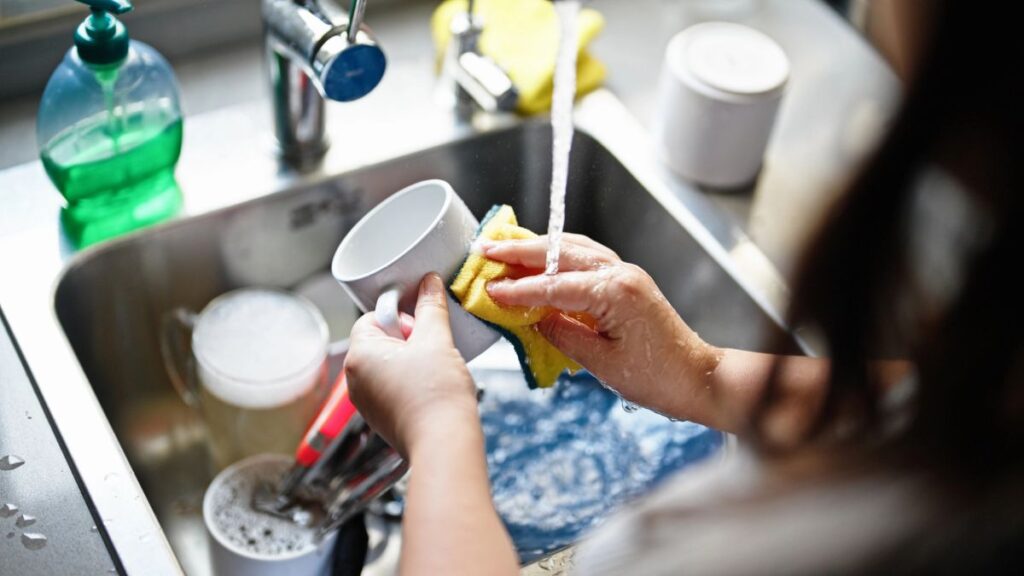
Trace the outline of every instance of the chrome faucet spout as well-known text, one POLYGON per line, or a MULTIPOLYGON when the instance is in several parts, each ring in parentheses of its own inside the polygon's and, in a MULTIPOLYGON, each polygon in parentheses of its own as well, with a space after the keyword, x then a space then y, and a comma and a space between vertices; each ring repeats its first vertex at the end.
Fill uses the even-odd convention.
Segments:
POLYGON ((518 103, 518 93, 509 76, 494 60, 482 54, 479 47, 479 40, 484 28, 483 18, 474 13, 474 2, 470 0, 466 12, 456 15, 451 23, 451 40, 445 62, 446 74, 454 84, 456 117, 463 121, 469 121, 477 108, 489 113, 512 111, 518 103))
POLYGON ((366 0, 354 0, 348 13, 331 0, 263 0, 264 35, 271 82, 276 134, 282 158, 294 168, 306 169, 317 164, 330 146, 325 127, 325 99, 347 102, 361 98, 373 90, 381 80, 386 67, 386 59, 369 30, 362 23, 366 0))

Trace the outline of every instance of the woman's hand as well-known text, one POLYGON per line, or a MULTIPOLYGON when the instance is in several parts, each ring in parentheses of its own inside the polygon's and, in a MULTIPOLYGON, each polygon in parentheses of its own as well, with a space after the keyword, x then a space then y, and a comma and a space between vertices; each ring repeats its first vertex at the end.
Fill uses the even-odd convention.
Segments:
POLYGON ((478 574, 484 565, 488 574, 514 576, 520 571, 513 546, 494 508, 489 488, 483 434, 478 417, 475 386, 461 357, 454 346, 450 329, 445 288, 437 274, 429 275, 421 282, 413 327, 405 316, 403 332, 408 334, 407 341, 390 337, 379 327, 372 313, 362 317, 353 328, 345 369, 352 400, 371 427, 410 461, 411 469, 403 519, 400 573, 404 576, 436 575, 467 576, 478 574))
POLYGON ((487 287, 491 297, 499 304, 554 308, 563 312, 550 315, 538 325, 539 330, 553 344, 627 399, 675 417, 691 419, 700 418, 693 410, 699 406, 698 397, 710 394, 707 386, 722 353, 705 343, 684 322, 664 297, 649 275, 637 266, 623 262, 612 250, 584 236, 565 234, 562 241, 558 274, 551 276, 543 275, 548 242, 546 237, 486 244, 482 247, 486 256, 522 269, 518 279, 494 281, 487 287))
MULTIPOLYGON (((479 427, 475 387, 464 362, 453 343, 449 322, 445 289, 440 278, 435 273, 425 277, 421 283, 415 314, 415 323, 407 340, 400 340, 387 335, 377 323, 373 313, 365 314, 352 328, 350 349, 346 358, 345 371, 352 400, 371 427, 407 458, 412 453, 418 440, 430 437, 439 429, 437 425, 479 427)), ((404 331, 409 331, 409 318, 403 317, 404 331)))

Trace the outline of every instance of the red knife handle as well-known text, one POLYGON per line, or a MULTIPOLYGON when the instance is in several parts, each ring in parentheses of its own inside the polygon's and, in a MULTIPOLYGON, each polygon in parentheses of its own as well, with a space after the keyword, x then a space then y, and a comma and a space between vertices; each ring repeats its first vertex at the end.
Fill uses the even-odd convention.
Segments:
POLYGON ((306 433, 296 452, 296 462, 307 468, 312 467, 332 440, 337 437, 357 412, 349 397, 343 371, 339 376, 335 385, 317 417, 306 433))

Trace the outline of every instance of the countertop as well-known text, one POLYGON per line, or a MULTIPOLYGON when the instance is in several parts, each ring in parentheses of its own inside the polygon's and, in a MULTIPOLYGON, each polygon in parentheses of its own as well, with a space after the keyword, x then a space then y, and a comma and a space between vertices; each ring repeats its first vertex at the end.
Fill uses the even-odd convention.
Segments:
MULTIPOLYGON (((841 184, 883 128, 899 101, 899 82, 877 52, 838 14, 818 0, 592 0, 589 5, 603 13, 607 24, 592 46, 592 53, 608 64, 608 86, 646 128, 651 127, 663 52, 671 36, 691 24, 709 20, 739 21, 765 32, 779 42, 792 62, 791 76, 760 179, 752 190, 725 192, 706 191, 709 197, 736 220, 785 276, 793 269, 801 244, 822 211, 833 200, 841 184)), ((172 63, 181 84, 186 117, 242 103, 267 100, 267 91, 260 38, 255 38, 172 63)), ((421 61, 423 66, 432 66, 432 50, 428 22, 435 2, 392 3, 376 9, 371 1, 367 16, 390 60, 421 61)), ((34 128, 38 95, 0 102, 0 170, 36 159, 34 128)), ((331 112, 343 113, 339 104, 331 112)))
MULTIPOLYGON (((792 268, 799 246, 818 215, 834 197, 839 186, 878 135, 899 101, 899 83, 877 54, 836 13, 815 0, 636 0, 629 2, 595 0, 590 4, 604 14, 607 24, 591 51, 609 66, 608 86, 646 128, 650 128, 663 49, 672 35, 693 22, 715 19, 744 22, 769 34, 781 44, 792 62, 792 73, 762 174, 753 190, 727 193, 704 192, 729 218, 742 227, 784 275, 792 268)), ((43 502, 23 501, 24 511, 58 504, 74 526, 63 531, 55 523, 47 534, 52 539, 82 540, 78 545, 64 547, 63 566, 110 566, 101 535, 90 531, 94 519, 51 430, 29 380, 12 346, 5 343, 6 330, 0 332, 1 385, 0 458, 28 425, 42 427, 34 436, 37 444, 17 450, 33 467, 23 466, 20 472, 32 471, 34 478, 55 478, 52 495, 43 502), (27 414, 36 416, 23 428, 10 428, 10 423, 27 414)), ((261 46, 256 39, 219 50, 211 56, 174 63, 182 88, 187 117, 243 103, 257 104, 267 101, 261 46)), ((428 23, 433 3, 406 4, 375 12, 372 5, 367 15, 390 59, 429 69, 433 62, 428 23)), ((6 174, 36 172, 34 133, 35 98, 0 103, 0 169, 18 164, 6 174)), ((0 188, 0 238, 23 224, 3 217, 5 213, 52 216, 52 209, 19 209, 33 199, 0 188)), ((8 544, 6 524, 0 526, 0 550, 8 544)), ((333 134, 338 146, 345 146, 345 134, 333 134)), ((51 545, 41 550, 46 555, 59 548, 51 545)), ((330 113, 345 114, 343 109, 334 105, 330 113)), ((0 507, 8 495, 0 492, 0 507)), ((1 563, 0 574, 11 573, 1 563)))
POLYGON ((0 310, 0 575, 51 574, 102 574, 116 570, 101 529, 102 521, 95 517, 67 460, 49 419, 49 414, 40 402, 28 370, 11 338, 5 318, 0 310))

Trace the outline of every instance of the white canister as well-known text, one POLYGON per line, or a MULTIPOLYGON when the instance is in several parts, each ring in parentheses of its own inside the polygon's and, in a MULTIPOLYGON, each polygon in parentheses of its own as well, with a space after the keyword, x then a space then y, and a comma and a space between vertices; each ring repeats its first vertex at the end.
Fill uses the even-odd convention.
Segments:
POLYGON ((789 74, 789 62, 781 47, 764 33, 742 25, 723 22, 708 22, 692 26, 675 35, 666 49, 654 127, 654 135, 664 162, 676 173, 697 183, 720 188, 734 188, 753 182, 759 171, 789 74))
POLYGON ((255 511, 251 505, 253 494, 260 484, 275 484, 294 461, 289 456, 277 454, 260 454, 235 463, 218 474, 206 491, 203 501, 203 516, 208 536, 212 573, 217 576, 331 576, 334 548, 339 533, 335 530, 318 540, 315 527, 301 527, 287 520, 255 511))

